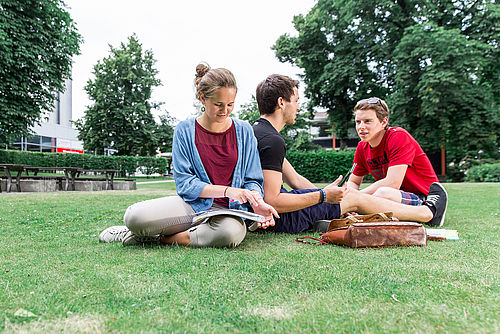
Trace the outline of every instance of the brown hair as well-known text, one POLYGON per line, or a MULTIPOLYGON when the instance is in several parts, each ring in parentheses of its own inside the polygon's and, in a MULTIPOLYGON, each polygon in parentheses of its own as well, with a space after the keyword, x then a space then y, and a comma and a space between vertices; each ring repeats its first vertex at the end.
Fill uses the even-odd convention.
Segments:
POLYGON ((298 88, 299 82, 287 76, 276 74, 274 74, 269 76, 257 86, 256 93, 256 98, 260 115, 269 114, 273 114, 277 105, 279 97, 281 97, 289 103, 291 97, 294 93, 294 88, 298 88))
POLYGON ((372 98, 365 99, 358 101, 353 111, 354 116, 356 116, 356 111, 361 110, 370 110, 370 109, 375 111, 378 119, 382 122, 385 118, 389 119, 390 112, 387 103, 383 100, 379 98, 375 97, 370 97, 372 98))
POLYGON ((236 81, 233 75, 229 70, 222 68, 211 69, 209 64, 199 63, 196 68, 195 81, 196 93, 196 97, 199 101, 202 93, 205 98, 209 98, 220 88, 226 87, 229 88, 235 88, 237 91, 236 81))

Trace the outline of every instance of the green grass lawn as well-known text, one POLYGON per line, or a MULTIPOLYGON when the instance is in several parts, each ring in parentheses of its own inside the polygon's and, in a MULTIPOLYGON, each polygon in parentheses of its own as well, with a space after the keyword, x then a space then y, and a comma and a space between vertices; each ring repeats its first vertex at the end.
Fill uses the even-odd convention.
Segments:
POLYGON ((385 333, 418 332, 498 333, 500 329, 500 232, 500 184, 446 184, 450 199, 445 228, 458 230, 460 241, 430 242, 427 247, 372 249, 350 249, 331 245, 313 246, 296 243, 293 235, 262 233, 251 233, 237 249, 193 249, 181 247, 123 247, 120 243, 100 244, 96 236, 109 225, 120 224, 127 206, 135 202, 176 193, 172 182, 152 185, 141 185, 137 191, 28 193, 0 194, 0 329, 8 333, 94 332, 263 333, 385 333))

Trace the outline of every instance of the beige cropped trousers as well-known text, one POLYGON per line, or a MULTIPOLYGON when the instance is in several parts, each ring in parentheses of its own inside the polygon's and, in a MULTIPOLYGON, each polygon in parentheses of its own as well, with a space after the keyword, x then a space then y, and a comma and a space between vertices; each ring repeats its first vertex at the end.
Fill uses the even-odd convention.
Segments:
MULTIPOLYGON (((128 207, 124 216, 124 223, 135 235, 142 236, 170 235, 189 230, 190 244, 193 247, 235 247, 241 243, 245 237, 246 233, 246 226, 242 219, 238 217, 222 215, 212 217, 198 225, 193 225, 192 220, 195 215, 194 210, 180 196, 171 196, 138 202, 128 207)), ((213 206, 210 210, 217 210, 220 206, 213 206)))

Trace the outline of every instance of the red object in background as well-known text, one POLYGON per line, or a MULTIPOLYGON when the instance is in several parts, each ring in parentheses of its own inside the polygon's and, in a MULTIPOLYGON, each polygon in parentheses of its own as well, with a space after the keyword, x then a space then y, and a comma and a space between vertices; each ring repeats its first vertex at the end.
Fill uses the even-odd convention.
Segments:
POLYGON ((68 153, 83 154, 84 152, 83 150, 79 150, 73 149, 63 148, 57 147, 56 153, 68 153))

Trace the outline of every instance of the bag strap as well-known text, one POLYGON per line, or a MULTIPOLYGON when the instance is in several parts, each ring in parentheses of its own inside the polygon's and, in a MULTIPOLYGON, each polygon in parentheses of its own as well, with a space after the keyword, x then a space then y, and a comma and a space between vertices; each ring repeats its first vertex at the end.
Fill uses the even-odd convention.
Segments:
POLYGON ((317 238, 306 236, 304 237, 298 237, 296 238, 296 242, 313 245, 322 245, 329 244, 323 240, 317 238), (310 240, 315 240, 313 241, 308 241, 310 240))

